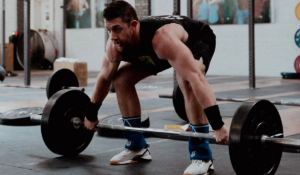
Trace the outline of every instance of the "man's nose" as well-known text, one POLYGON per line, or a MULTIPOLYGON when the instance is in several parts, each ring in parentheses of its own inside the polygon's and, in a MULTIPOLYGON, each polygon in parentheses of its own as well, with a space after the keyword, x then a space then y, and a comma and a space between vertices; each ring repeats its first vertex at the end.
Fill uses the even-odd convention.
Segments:
POLYGON ((117 36, 115 32, 111 32, 111 40, 116 40, 117 38, 117 36))

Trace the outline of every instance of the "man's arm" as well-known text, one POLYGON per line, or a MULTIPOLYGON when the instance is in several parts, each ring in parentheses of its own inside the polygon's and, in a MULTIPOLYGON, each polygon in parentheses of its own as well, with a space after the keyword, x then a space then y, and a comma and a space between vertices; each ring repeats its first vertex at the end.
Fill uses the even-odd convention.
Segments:
POLYGON ((198 67, 190 50, 184 44, 188 38, 187 33, 181 25, 175 24, 169 24, 157 30, 152 41, 153 48, 160 59, 168 60, 172 66, 181 78, 186 81, 190 84, 195 95, 198 101, 202 106, 211 125, 214 128, 216 136, 216 142, 224 144, 228 144, 228 133, 224 126, 219 110, 218 106, 216 106, 216 102, 214 94, 212 89, 205 78, 205 77, 198 67))
POLYGON ((91 101, 85 120, 84 124, 85 126, 84 127, 95 132, 98 129, 94 127, 99 121, 97 118, 97 114, 100 107, 102 103, 107 95, 108 94, 110 85, 117 71, 122 58, 120 54, 116 49, 109 39, 107 45, 107 52, 106 52, 103 60, 102 67, 96 81, 91 99, 91 101))
POLYGON ((119 66, 122 59, 120 54, 116 49, 115 47, 111 42, 109 38, 107 45, 107 51, 105 54, 100 72, 97 77, 96 84, 95 84, 91 100, 92 103, 100 104, 102 103, 109 92, 110 85, 117 71, 119 66))
POLYGON ((153 48, 160 59, 168 60, 177 73, 186 81, 189 82, 199 102, 203 107, 204 109, 216 104, 215 97, 212 89, 205 78, 205 77, 196 64, 193 56, 191 52, 188 48, 184 43, 187 39, 187 33, 181 25, 175 24, 169 24, 157 30, 152 41, 153 48))

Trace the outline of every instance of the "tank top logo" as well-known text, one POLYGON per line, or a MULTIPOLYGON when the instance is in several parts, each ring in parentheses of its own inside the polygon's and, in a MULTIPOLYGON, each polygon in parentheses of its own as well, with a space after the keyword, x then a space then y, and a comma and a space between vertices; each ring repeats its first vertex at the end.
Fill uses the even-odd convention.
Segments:
POLYGON ((150 56, 140 56, 138 57, 139 59, 140 60, 144 63, 148 65, 152 65, 156 66, 154 62, 150 56))

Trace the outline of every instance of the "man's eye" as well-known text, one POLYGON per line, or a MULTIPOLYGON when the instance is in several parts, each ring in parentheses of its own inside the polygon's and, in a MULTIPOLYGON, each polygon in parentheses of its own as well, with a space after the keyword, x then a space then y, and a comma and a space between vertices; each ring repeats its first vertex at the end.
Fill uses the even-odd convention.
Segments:
POLYGON ((120 28, 116 28, 116 32, 120 32, 122 30, 120 28))

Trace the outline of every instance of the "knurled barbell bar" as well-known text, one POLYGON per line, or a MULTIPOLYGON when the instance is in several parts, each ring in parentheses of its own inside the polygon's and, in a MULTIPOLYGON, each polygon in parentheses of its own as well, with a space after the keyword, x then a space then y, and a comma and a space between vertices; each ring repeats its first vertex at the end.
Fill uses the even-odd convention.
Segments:
MULTIPOLYGON (((70 70, 69 69, 61 68, 62 69, 58 69, 53 72, 48 79, 46 87, 40 86, 32 86, 18 85, 0 84, 1 87, 6 87, 25 88, 42 89, 46 89, 47 98, 49 99, 53 94, 60 90, 65 89, 74 89, 79 90, 84 92, 86 90, 82 87, 79 87, 79 83, 77 78, 75 74, 70 70)), ((1 69, 0 71, 1 73, 1 69)))
MULTIPOLYGON (((188 121, 186 114, 184 103, 184 99, 181 91, 179 87, 180 86, 176 86, 173 91, 173 94, 159 94, 159 97, 162 98, 169 98, 173 99, 173 105, 176 112, 178 116, 182 119, 186 121, 188 121)), ((271 101, 269 102, 275 105, 279 105, 294 106, 300 106, 300 104, 299 102, 295 102, 277 101, 271 101)), ((217 102, 218 101, 222 101, 239 102, 244 102, 248 100, 249 99, 233 98, 226 98, 216 97, 217 102)))
MULTIPOLYGON (((270 175, 275 173, 279 165, 281 159, 283 147, 300 148, 300 140, 283 139, 283 129, 280 116, 275 106, 270 102, 266 100, 248 100, 241 105, 234 114, 230 128, 229 137, 229 152, 232 165, 235 171, 239 175, 270 175)), ((82 152, 89 144, 93 137, 94 133, 82 127, 83 123, 90 99, 85 93, 77 90, 61 90, 56 93, 50 98, 45 107, 42 115, 32 115, 32 120, 41 123, 41 130, 43 139, 46 145, 52 152, 66 156, 74 156, 82 152)), ((116 130, 146 132, 155 136, 164 135, 179 135, 185 137, 197 137, 215 139, 215 135, 211 134, 161 130, 162 129, 140 128, 99 124, 95 127, 102 128, 106 128, 116 130)))

